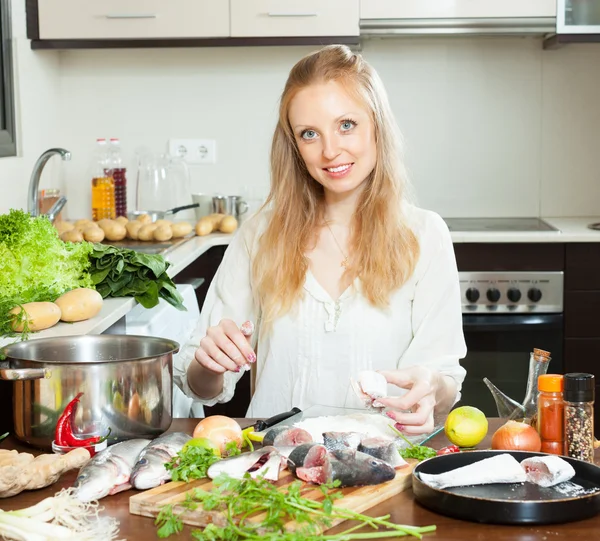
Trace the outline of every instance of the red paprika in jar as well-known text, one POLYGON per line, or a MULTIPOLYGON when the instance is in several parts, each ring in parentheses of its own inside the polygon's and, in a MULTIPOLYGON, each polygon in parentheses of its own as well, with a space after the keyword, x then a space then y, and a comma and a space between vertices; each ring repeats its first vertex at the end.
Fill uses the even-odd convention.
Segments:
POLYGON ((563 390, 563 376, 554 374, 545 374, 538 377, 538 410, 537 429, 542 442, 542 452, 560 455, 563 454, 564 446, 564 413, 563 390))

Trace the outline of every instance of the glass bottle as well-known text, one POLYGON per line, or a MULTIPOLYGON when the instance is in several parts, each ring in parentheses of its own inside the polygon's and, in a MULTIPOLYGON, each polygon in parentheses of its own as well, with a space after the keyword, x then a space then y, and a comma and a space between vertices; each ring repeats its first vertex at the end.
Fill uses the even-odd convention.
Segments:
POLYGON ((114 184, 115 198, 115 211, 117 217, 122 216, 127 217, 127 186, 126 169, 124 166, 119 138, 111 138, 108 153, 109 159, 108 168, 106 172, 108 176, 112 176, 114 184))
POLYGON ((541 439, 542 443, 541 451, 550 454, 562 455, 564 451, 564 413, 563 390, 563 376, 554 374, 539 375, 538 382, 538 406, 537 429, 541 439))
POLYGON ((537 399, 538 391, 537 387, 538 379, 540 375, 546 374, 551 359, 550 352, 535 348, 530 354, 529 368, 525 399, 520 404, 502 392, 485 377, 484 382, 488 387, 496 403, 499 417, 508 420, 513 420, 526 422, 536 427, 537 421, 537 399))
POLYGON ((97 139, 97 145, 96 152, 93 159, 92 166, 92 217, 95 222, 101 219, 116 219, 114 181, 107 169, 108 160, 106 143, 106 139, 97 139))
POLYGON ((564 411, 565 433, 565 454, 570 457, 592 463, 594 462, 594 407, 595 379, 594 374, 582 373, 569 373, 564 375, 564 411))

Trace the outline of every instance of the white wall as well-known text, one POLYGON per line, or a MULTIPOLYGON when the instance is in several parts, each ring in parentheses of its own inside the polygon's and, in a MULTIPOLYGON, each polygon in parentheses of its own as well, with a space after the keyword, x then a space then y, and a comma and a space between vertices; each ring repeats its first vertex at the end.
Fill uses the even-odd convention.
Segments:
MULTIPOLYGON (((366 41, 362 53, 379 71, 387 87, 399 124, 405 136, 407 162, 420 204, 448 216, 527 216, 531 215, 580 216, 600 214, 600 70, 600 45, 572 45, 556 51, 543 51, 539 38, 422 38, 366 41)), ((20 38, 19 61, 28 71, 18 70, 21 90, 22 159, 0 161, 0 190, 4 193, 19 185, 11 198, 11 205, 23 205, 31 164, 44 147, 63 146, 73 152, 73 160, 65 166, 70 218, 89 215, 89 162, 96 137, 120 137, 130 158, 135 148, 144 145, 163 152, 170 137, 217 139, 217 164, 192 167, 193 190, 260 195, 268 190, 268 152, 279 95, 292 64, 312 49, 304 47, 65 51, 60 53, 32 52, 24 39, 20 38)), ((2 197, 0 211, 9 208, 2 197)), ((128 181, 133 192, 133 171, 128 181)), ((43 182, 57 182, 56 176, 43 182)))

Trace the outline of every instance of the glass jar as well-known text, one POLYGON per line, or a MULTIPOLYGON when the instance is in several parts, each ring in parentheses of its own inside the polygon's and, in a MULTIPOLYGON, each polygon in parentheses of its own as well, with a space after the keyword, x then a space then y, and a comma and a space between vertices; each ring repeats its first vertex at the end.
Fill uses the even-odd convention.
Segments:
POLYGON ((541 452, 561 455, 564 451, 564 413, 563 390, 563 376, 554 374, 545 374, 538 377, 538 402, 537 429, 542 442, 541 452))
POLYGON ((594 403, 595 379, 594 374, 580 373, 569 373, 564 375, 564 408, 565 430, 565 454, 570 457, 593 463, 594 459, 594 413, 593 409, 594 403))

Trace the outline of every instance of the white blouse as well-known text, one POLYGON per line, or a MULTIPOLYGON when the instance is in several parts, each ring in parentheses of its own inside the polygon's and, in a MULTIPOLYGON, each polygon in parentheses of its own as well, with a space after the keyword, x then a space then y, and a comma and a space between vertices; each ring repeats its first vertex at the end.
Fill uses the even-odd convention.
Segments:
MULTIPOLYGON (((362 370, 387 370, 417 365, 427 366, 453 378, 460 389, 466 373, 458 361, 467 354, 463 334, 458 274, 451 238, 446 224, 436 213, 408 206, 406 216, 420 243, 420 256, 412 277, 391 296, 389 307, 385 310, 373 307, 360 292, 359 278, 335 302, 308 270, 303 293, 291 312, 276 320, 270 333, 261 333, 259 327, 253 338, 253 345, 257 347, 256 379, 254 393, 247 413, 247 417, 267 417, 297 407, 303 410, 313 405, 356 408, 361 406, 350 385, 350 379, 362 370)), ((209 406, 232 399, 237 382, 244 372, 224 374, 224 392, 210 400, 201 399, 192 392, 187 381, 187 369, 208 327, 227 317, 240 325, 246 320, 257 321, 258 311, 253 300, 251 274, 251 258, 266 222, 266 215, 259 214, 246 222, 234 237, 210 286, 195 332, 176 358, 173 376, 177 385, 197 402, 209 406)), ((389 385, 389 396, 404 394, 404 390, 389 385)), ((202 413, 194 406, 194 414, 202 413)))

